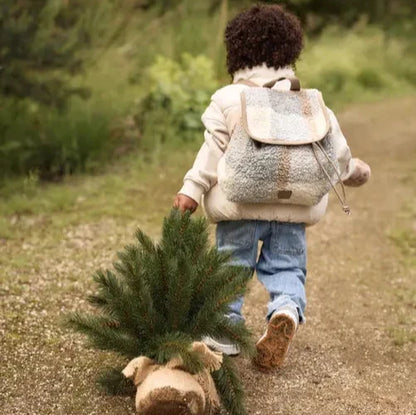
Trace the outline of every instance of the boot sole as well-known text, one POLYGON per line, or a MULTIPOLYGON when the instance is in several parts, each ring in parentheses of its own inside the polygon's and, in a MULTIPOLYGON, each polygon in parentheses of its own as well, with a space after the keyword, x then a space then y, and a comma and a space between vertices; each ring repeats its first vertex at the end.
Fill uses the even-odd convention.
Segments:
POLYGON ((267 370, 278 367, 282 365, 286 356, 291 342, 296 332, 296 325, 292 318, 284 313, 273 316, 269 323, 266 332, 259 340, 256 344, 257 356, 255 357, 254 362, 260 369, 267 370))

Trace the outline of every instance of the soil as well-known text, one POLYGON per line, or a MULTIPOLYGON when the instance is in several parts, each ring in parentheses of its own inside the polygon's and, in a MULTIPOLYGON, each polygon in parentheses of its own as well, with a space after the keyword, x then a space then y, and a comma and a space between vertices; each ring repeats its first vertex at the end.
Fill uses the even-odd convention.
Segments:
MULTIPOLYGON (((416 304, 401 304, 397 294, 401 290, 416 290, 415 272, 400 263, 398 253, 387 235, 406 198, 414 197, 414 190, 405 179, 408 173, 416 164, 416 119, 409 117, 416 101, 410 99, 405 101, 355 107, 342 115, 341 122, 354 156, 361 158, 372 166, 372 179, 363 188, 347 189, 352 213, 351 217, 345 216, 334 197, 326 217, 316 226, 308 230, 308 269, 307 284, 308 302, 305 325, 299 329, 283 368, 267 375, 255 371, 245 359, 240 361, 241 371, 247 390, 247 404, 250 414, 332 414, 416 414, 416 343, 409 343, 400 347, 395 346, 388 333, 400 324, 401 313, 407 317, 402 324, 414 327, 416 320, 416 304)), ((245 310, 248 321, 256 336, 260 336, 265 327, 264 314, 268 298, 261 285, 255 281, 247 298, 245 310)))
MULTIPOLYGON (((416 270, 408 265, 389 234, 401 226, 412 227, 403 211, 415 198, 416 120, 414 113, 416 98, 411 98, 354 106, 339 117, 353 154, 371 164, 372 177, 367 186, 348 190, 352 216, 346 216, 333 196, 326 217, 317 225, 308 229, 307 322, 297 332, 283 367, 271 373, 258 372, 245 357, 236 359, 246 389, 248 414, 295 415, 375 414, 416 415, 416 345, 414 334, 416 322, 416 270)), ((1 264, 6 277, 0 293, 3 313, 0 321, 1 347, 0 414, 5 415, 55 415, 134 414, 134 398, 112 397, 97 391, 94 380, 101 367, 113 363, 114 356, 85 348, 83 336, 72 333, 62 326, 62 318, 68 311, 86 308, 86 295, 92 292, 91 272, 101 266, 108 266, 114 258, 114 252, 130 239, 137 222, 105 218, 93 223, 69 226, 52 236, 47 225, 38 224, 32 217, 31 233, 20 239, 0 240, 4 256, 11 258, 10 264, 1 264)), ((256 339, 264 332, 267 295, 255 278, 246 299, 243 311, 256 339)), ((146 221, 146 212, 140 212, 138 224, 154 235, 159 231, 146 221)), ((181 177, 175 177, 175 186, 180 183, 181 177)))

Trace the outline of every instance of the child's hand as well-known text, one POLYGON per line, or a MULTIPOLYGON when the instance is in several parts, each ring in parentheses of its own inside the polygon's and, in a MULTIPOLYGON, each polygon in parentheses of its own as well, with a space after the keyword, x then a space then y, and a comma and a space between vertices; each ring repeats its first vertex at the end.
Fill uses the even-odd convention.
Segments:
POLYGON ((174 203, 174 207, 179 208, 181 212, 185 212, 189 210, 192 214, 197 208, 199 204, 193 199, 183 194, 178 194, 175 199, 174 203))
POLYGON ((370 177, 371 173, 371 171, 370 167, 366 163, 359 159, 356 159, 356 165, 353 174, 346 180, 343 183, 348 186, 358 187, 366 183, 370 177))

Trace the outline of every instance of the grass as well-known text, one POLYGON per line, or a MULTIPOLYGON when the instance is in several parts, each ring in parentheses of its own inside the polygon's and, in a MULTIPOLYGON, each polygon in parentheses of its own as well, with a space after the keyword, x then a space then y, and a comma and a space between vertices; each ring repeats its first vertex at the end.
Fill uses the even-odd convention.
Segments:
POLYGON ((412 229, 407 229, 405 230, 401 229, 401 230, 396 231, 390 235, 390 237, 400 250, 402 254, 405 258, 408 265, 412 267, 416 267, 416 231, 412 229))
MULTIPOLYGON (((410 194, 410 198, 403 206, 395 221, 395 228, 387 233, 389 238, 396 246, 401 254, 402 262, 410 276, 416 272, 416 192, 414 191, 416 183, 416 170, 412 169, 409 173, 402 181, 408 188, 413 190, 410 194)), ((404 281, 412 281, 412 278, 406 279, 402 282, 402 286, 393 290, 393 293, 397 301, 396 312, 398 321, 398 325, 389 329, 388 334, 396 346, 403 346, 407 344, 416 342, 415 319, 414 317, 416 308, 416 290, 414 283, 410 284, 404 281)))
MULTIPOLYGON (((241 7, 224 0, 214 13, 207 2, 183 0, 164 14, 153 8, 144 11, 135 9, 133 0, 112 14, 109 3, 103 4, 98 18, 82 22, 93 32, 101 33, 107 20, 108 32, 102 41, 96 40, 91 48, 82 52, 87 62, 84 72, 72 77, 73 87, 88 88, 92 96, 86 101, 73 99, 64 114, 28 103, 24 111, 7 102, 1 102, 3 116, 0 120, 0 126, 6 124, 6 132, 0 140, 0 169, 5 175, 35 172, 48 178, 81 171, 89 173, 99 171, 117 155, 137 150, 143 158, 145 153, 160 152, 158 142, 152 147, 152 129, 144 125, 143 118, 157 120, 158 128, 176 139, 170 129, 171 119, 159 110, 165 122, 159 123, 158 108, 137 114, 137 102, 149 94, 151 87, 148 72, 159 55, 178 63, 185 52, 195 56, 203 54, 213 68, 214 80, 219 86, 230 82, 230 77, 226 71, 223 33, 227 22, 241 7), (134 125, 134 135, 127 125, 137 118, 141 120, 134 125), (11 114, 17 119, 10 124, 11 114)), ((297 65, 299 75, 304 85, 321 89, 328 105, 338 110, 351 103, 407 94, 416 91, 416 51, 409 40, 392 36, 375 26, 369 26, 363 20, 348 30, 333 26, 328 28, 317 38, 306 38, 306 46, 297 65)), ((208 105, 209 98, 204 96, 202 105, 208 105)), ((178 140, 178 147, 187 145, 178 140)), ((184 112, 193 110, 185 106, 184 112)))
POLYGON ((396 346, 402 346, 408 343, 411 343, 416 342, 416 334, 415 332, 411 332, 408 328, 394 327, 395 328, 390 328, 389 332, 388 332, 393 342, 396 346))
POLYGON ((85 309, 85 299, 93 287, 91 276, 96 269, 111 264, 118 249, 131 240, 138 225, 152 236, 158 236, 161 219, 169 210, 184 173, 193 158, 195 151, 192 147, 181 156, 167 152, 145 164, 135 156, 125 159, 123 164, 116 163, 99 175, 77 175, 65 178, 62 183, 41 183, 34 175, 26 179, 17 179, 6 184, 0 197, 0 214, 1 220, 0 241, 1 295, 4 300, 1 307, 0 332, 4 332, 2 345, 5 352, 0 370, 2 378, 11 380, 1 388, 5 401, 5 413, 26 413, 26 402, 31 402, 29 411, 41 414, 53 409, 57 413, 78 413, 119 415, 134 412, 134 401, 129 398, 109 398, 96 389, 95 379, 104 366, 114 365, 115 355, 86 350, 82 337, 70 334, 62 326, 62 317, 69 311, 85 309), (25 368, 29 365, 32 372, 30 382, 39 386, 43 392, 39 396, 22 386, 26 384, 25 368), (67 388, 57 402, 55 392, 58 386, 67 388), (18 373, 19 381, 12 386, 13 380, 18 373))
MULTIPOLYGON (((120 414, 133 413, 133 401, 120 398, 108 398, 98 393, 93 382, 100 367, 113 363, 114 356, 86 350, 80 338, 67 333, 60 325, 60 317, 70 310, 86 308, 83 300, 91 290, 92 282, 89 277, 95 269, 109 264, 114 258, 116 250, 130 240, 138 224, 154 237, 159 232, 161 219, 169 210, 174 197, 203 137, 179 148, 167 143, 161 151, 145 159, 140 150, 120 160, 114 160, 89 175, 76 174, 66 177, 59 183, 42 183, 34 170, 23 177, 5 180, 0 186, 0 254, 2 310, 0 321, 0 332, 4 332, 4 353, 0 373, 5 382, 4 397, 10 413, 45 413, 52 410, 57 413, 120 414)), ((219 37, 212 42, 212 33, 220 33, 226 19, 227 11, 220 15, 207 15, 184 8, 153 19, 132 15, 124 36, 106 50, 95 51, 86 72, 74 79, 74 83, 91 87, 91 100, 79 103, 81 111, 95 110, 104 114, 111 125, 131 114, 136 100, 146 94, 145 72, 157 53, 177 60, 184 50, 195 54, 204 51, 213 62, 219 82, 224 83, 229 81, 224 69, 224 51, 219 37)), ((355 102, 414 92, 416 83, 414 53, 406 53, 406 43, 388 38, 378 28, 356 27, 350 33, 332 28, 327 30, 320 39, 308 40, 304 54, 298 66, 300 76, 308 86, 317 86, 323 89, 328 103, 338 109, 355 102)), ((395 229, 389 234, 409 272, 400 288, 396 288, 392 294, 396 323, 386 333, 401 354, 416 342, 414 315, 416 305, 415 292, 410 283, 414 270, 415 235, 414 231, 416 198, 403 211, 395 229)), ((407 179, 408 189, 414 188, 416 174, 407 179)), ((86 139, 91 135, 85 129, 80 136, 86 139)), ((196 8, 203 7, 202 2, 193 2, 196 8)))
POLYGON ((4 184, 0 202, 0 239, 13 239, 21 237, 32 229, 47 225, 48 229, 62 230, 66 226, 97 220, 101 218, 120 218, 126 220, 135 220, 144 211, 152 211, 150 217, 158 220, 171 204, 175 193, 180 186, 180 179, 192 161, 196 148, 192 146, 182 154, 178 153, 164 152, 151 162, 143 163, 140 159, 133 156, 124 160, 123 164, 117 164, 110 166, 104 174, 87 176, 79 175, 65 178, 61 183, 40 183, 33 177, 11 180, 4 184), (154 204, 154 199, 163 200, 164 204, 154 204), (165 165, 164 170, 160 169, 159 165, 165 165), (152 189, 151 195, 148 189, 152 189))
MULTIPOLYGON (((416 268, 416 193, 414 190, 410 192, 410 198, 403 206, 396 224, 393 230, 390 231, 388 235, 400 251, 404 259, 405 264, 410 268, 416 268)), ((412 169, 406 176, 402 178, 402 182, 412 189, 416 189, 416 169, 412 169)))
MULTIPOLYGON (((161 218, 169 211, 175 193, 180 186, 183 175, 193 160, 199 143, 190 143, 185 152, 166 147, 161 153, 145 163, 136 153, 110 166, 101 175, 75 175, 64 179, 62 183, 41 183, 34 175, 8 182, 3 186, 0 198, 0 215, 2 226, 0 255, 2 308, 0 330, 4 330, 3 343, 4 351, 0 374, 4 380, 5 413, 57 413, 99 415, 106 414, 117 415, 134 414, 134 401, 130 398, 107 397, 97 390, 94 380, 103 366, 114 364, 114 355, 93 352, 86 348, 82 339, 61 327, 61 319, 66 312, 86 309, 85 299, 94 287, 90 277, 96 269, 108 266, 115 257, 115 252, 126 243, 131 242, 133 233, 138 225, 154 237, 159 235, 161 218)), ((379 296, 388 305, 400 305, 386 317, 381 327, 389 326, 387 333, 392 342, 375 342, 372 330, 368 332, 370 339, 362 337, 356 345, 363 343, 376 354, 385 346, 405 361, 414 344, 414 333, 409 316, 414 315, 415 293, 410 295, 410 273, 393 294, 382 290, 375 279, 374 286, 366 287, 366 296, 379 296)), ((307 368, 303 378, 308 383, 321 367, 323 375, 330 370, 343 376, 344 369, 339 373, 339 354, 351 349, 338 325, 333 334, 337 345, 318 347, 317 339, 307 338, 312 347, 293 369, 289 369, 287 382, 298 382, 289 374, 299 367, 307 368), (329 347, 333 347, 332 359, 337 362, 332 367, 325 358, 329 347), (307 354, 312 352, 323 365, 311 360, 307 354)), ((371 370, 381 371, 378 354, 373 363, 363 359, 363 364, 371 370)), ((389 365, 382 365, 386 379, 398 367, 392 363, 390 370, 389 365)), ((314 282, 316 289, 332 276, 330 270, 325 270, 324 280, 314 282)), ((317 230, 311 242, 325 249, 317 230)), ((380 328, 372 313, 369 318, 378 332, 380 328)), ((317 320, 311 319, 312 328, 319 319, 319 309, 314 309, 317 320)), ((361 265, 352 260, 351 265, 358 272, 361 265)), ((392 262, 401 253, 392 249, 392 262)), ((409 177, 405 184, 410 189, 414 187, 409 177)), ((256 377, 248 381, 253 385, 260 379, 256 377)), ((361 375, 353 381, 363 382, 361 375)), ((313 401, 306 396, 304 402, 313 401)), ((359 348, 360 355, 367 356, 359 348)), ((359 331, 360 321, 355 328, 359 331)))
POLYGON ((395 298, 395 310, 397 321, 397 325, 390 327, 387 331, 388 335, 396 346, 403 346, 407 344, 416 342, 415 320, 414 316, 416 308, 416 289, 406 284, 403 287, 393 290, 393 294, 395 298))
POLYGON ((416 56, 411 50, 411 44, 401 39, 393 38, 375 26, 368 26, 363 23, 359 23, 353 29, 347 30, 336 27, 328 27, 319 38, 311 40, 307 39, 305 48, 298 65, 299 75, 308 87, 315 87, 323 91, 327 104, 338 110, 348 104, 359 101, 363 102, 388 97, 404 95, 415 90, 416 85, 415 78, 416 72, 415 68, 416 56))

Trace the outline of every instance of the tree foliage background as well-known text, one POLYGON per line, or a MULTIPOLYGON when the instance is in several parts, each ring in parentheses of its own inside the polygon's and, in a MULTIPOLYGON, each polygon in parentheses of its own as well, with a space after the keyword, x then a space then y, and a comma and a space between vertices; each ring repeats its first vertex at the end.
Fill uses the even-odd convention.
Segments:
MULTIPOLYGON (((95 46, 113 30, 107 27, 113 11, 119 8, 142 10, 148 10, 151 6, 163 14, 179 6, 181 0, 156 0, 152 2, 145 0, 22 0, 2 0, 0 6, 0 40, 2 47, 0 51, 0 65, 1 70, 0 87, 1 94, 6 96, 29 97, 47 104, 62 105, 66 97, 72 92, 82 92, 78 89, 68 88, 63 81, 62 76, 51 76, 58 69, 63 69, 70 75, 80 70, 85 59, 85 50, 95 46)), ((416 8, 416 2, 409 0, 369 0, 364 2, 360 0, 284 0, 277 2, 273 0, 267 0, 263 3, 284 5, 300 17, 309 33, 315 33, 330 24, 336 23, 348 26, 365 16, 369 23, 378 23, 387 28, 396 28, 400 25, 402 29, 412 26, 413 18, 416 8)), ((221 6, 222 0, 209 0, 211 13, 216 13, 221 6)), ((229 0, 235 8, 239 5, 249 6, 253 1, 243 1, 229 0)))
MULTIPOLYGON (((257 2, 249 0, 1 0, 0 5, 0 160, 0 179, 12 175, 31 174, 43 179, 57 179, 74 172, 96 170, 112 160, 133 151, 141 157, 148 158, 170 142, 192 141, 200 132, 199 114, 214 88, 230 80, 224 66, 225 56, 222 36, 227 20, 239 10, 257 2), (203 82, 181 81, 195 79, 194 73, 202 74, 203 82)), ((416 2, 410 0, 283 0, 279 2, 266 0, 265 3, 281 3, 297 14, 302 21, 308 38, 307 47, 299 66, 304 80, 323 88, 331 103, 340 104, 410 89, 416 84, 415 61, 415 22, 416 2), (348 58, 358 69, 347 65, 348 58), (344 55, 337 56, 341 48, 344 55)))
POLYGON ((70 6, 69 2, 50 0, 2 0, 0 7, 0 40, 2 47, 0 51, 1 72, 0 87, 3 96, 14 96, 20 98, 29 97, 49 105, 62 105, 65 98, 72 90, 66 86, 63 80, 63 73, 58 76, 52 76, 54 70, 63 69, 70 74, 80 69, 82 63, 78 50, 81 45, 89 45, 92 35, 85 26, 85 22, 87 9, 79 2, 70 6))
MULTIPOLYGON (((351 25, 363 16, 367 17, 369 23, 379 23, 386 27, 390 27, 399 21, 406 20, 416 9, 416 4, 411 0, 369 0, 365 1, 357 0, 284 0, 280 2, 296 13, 304 22, 309 24, 308 30, 315 31, 322 28, 329 23, 339 23, 345 25, 351 25)), ((274 1, 266 1, 266 3, 277 3, 274 1)))

